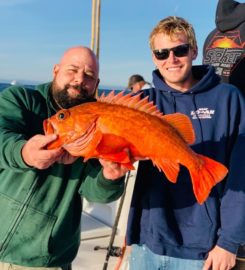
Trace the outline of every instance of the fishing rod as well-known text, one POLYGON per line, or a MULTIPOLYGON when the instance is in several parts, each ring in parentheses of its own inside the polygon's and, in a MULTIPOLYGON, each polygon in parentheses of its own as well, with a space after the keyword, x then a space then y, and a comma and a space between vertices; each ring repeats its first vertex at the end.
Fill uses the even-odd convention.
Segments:
POLYGON ((130 176, 130 171, 126 174, 125 183, 125 188, 123 193, 121 197, 117 212, 112 230, 112 235, 111 233, 110 241, 108 247, 104 247, 96 246, 95 245, 94 250, 105 249, 107 249, 107 252, 105 260, 103 267, 103 270, 107 270, 109 259, 111 256, 114 257, 123 257, 125 250, 125 245, 123 245, 123 248, 115 246, 113 246, 115 238, 117 231, 117 229, 121 213, 125 197, 128 183, 130 176))

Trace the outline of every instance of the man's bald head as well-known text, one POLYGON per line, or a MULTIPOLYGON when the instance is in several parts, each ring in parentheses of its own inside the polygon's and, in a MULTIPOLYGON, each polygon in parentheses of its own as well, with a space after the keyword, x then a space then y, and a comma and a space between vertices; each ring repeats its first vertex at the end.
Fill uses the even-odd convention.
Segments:
POLYGON ((60 61, 60 65, 69 63, 69 62, 73 60, 78 61, 83 61, 88 65, 89 65, 95 69, 99 74, 99 64, 96 56, 92 50, 90 48, 82 46, 78 46, 67 49, 66 51, 65 51, 60 61))
POLYGON ((86 47, 81 46, 77 46, 68 49, 64 53, 61 59, 60 58, 60 63, 55 65, 53 71, 53 78, 52 91, 53 97, 58 107, 67 108, 85 102, 93 97, 96 89, 99 83, 99 66, 97 58, 92 50, 86 47))

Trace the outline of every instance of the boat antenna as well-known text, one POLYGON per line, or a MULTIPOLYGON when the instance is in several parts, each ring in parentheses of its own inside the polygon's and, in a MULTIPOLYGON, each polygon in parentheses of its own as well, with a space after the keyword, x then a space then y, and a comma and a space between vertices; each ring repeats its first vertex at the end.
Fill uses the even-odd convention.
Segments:
MULTIPOLYGON (((92 0, 92 9, 91 34, 91 49, 95 54, 98 60, 99 60, 100 42, 100 17, 101 1, 99 0, 92 0)), ((96 96, 98 96, 98 87, 96 90, 96 96)))

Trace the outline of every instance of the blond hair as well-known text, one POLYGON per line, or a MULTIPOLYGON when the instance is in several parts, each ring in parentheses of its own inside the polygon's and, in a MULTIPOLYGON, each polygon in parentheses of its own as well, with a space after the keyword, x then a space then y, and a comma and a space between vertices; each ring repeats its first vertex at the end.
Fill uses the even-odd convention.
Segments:
POLYGON ((183 33, 187 36, 188 42, 191 48, 195 49, 197 48, 197 44, 195 34, 195 32, 191 24, 189 23, 184 19, 180 17, 172 16, 170 16, 166 18, 161 20, 154 28, 151 33, 149 39, 149 43, 151 50, 154 50, 154 42, 155 36, 161 33, 162 33, 169 36, 172 40, 174 40, 179 37, 177 36, 182 33, 183 33))

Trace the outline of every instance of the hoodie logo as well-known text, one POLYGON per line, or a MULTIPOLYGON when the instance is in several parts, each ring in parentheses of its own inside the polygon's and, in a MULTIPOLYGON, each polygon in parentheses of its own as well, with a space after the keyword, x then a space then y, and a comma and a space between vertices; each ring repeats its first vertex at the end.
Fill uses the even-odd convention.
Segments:
POLYGON ((200 108, 195 111, 191 111, 191 118, 194 119, 212 119, 213 115, 215 114, 215 110, 206 108, 200 108))
POLYGON ((240 30, 234 31, 228 31, 225 35, 221 32, 217 32, 213 37, 205 50, 206 50, 206 54, 203 63, 206 64, 212 64, 216 69, 216 73, 221 76, 229 77, 232 72, 242 59, 243 57, 245 42, 242 42, 240 35, 240 30))

